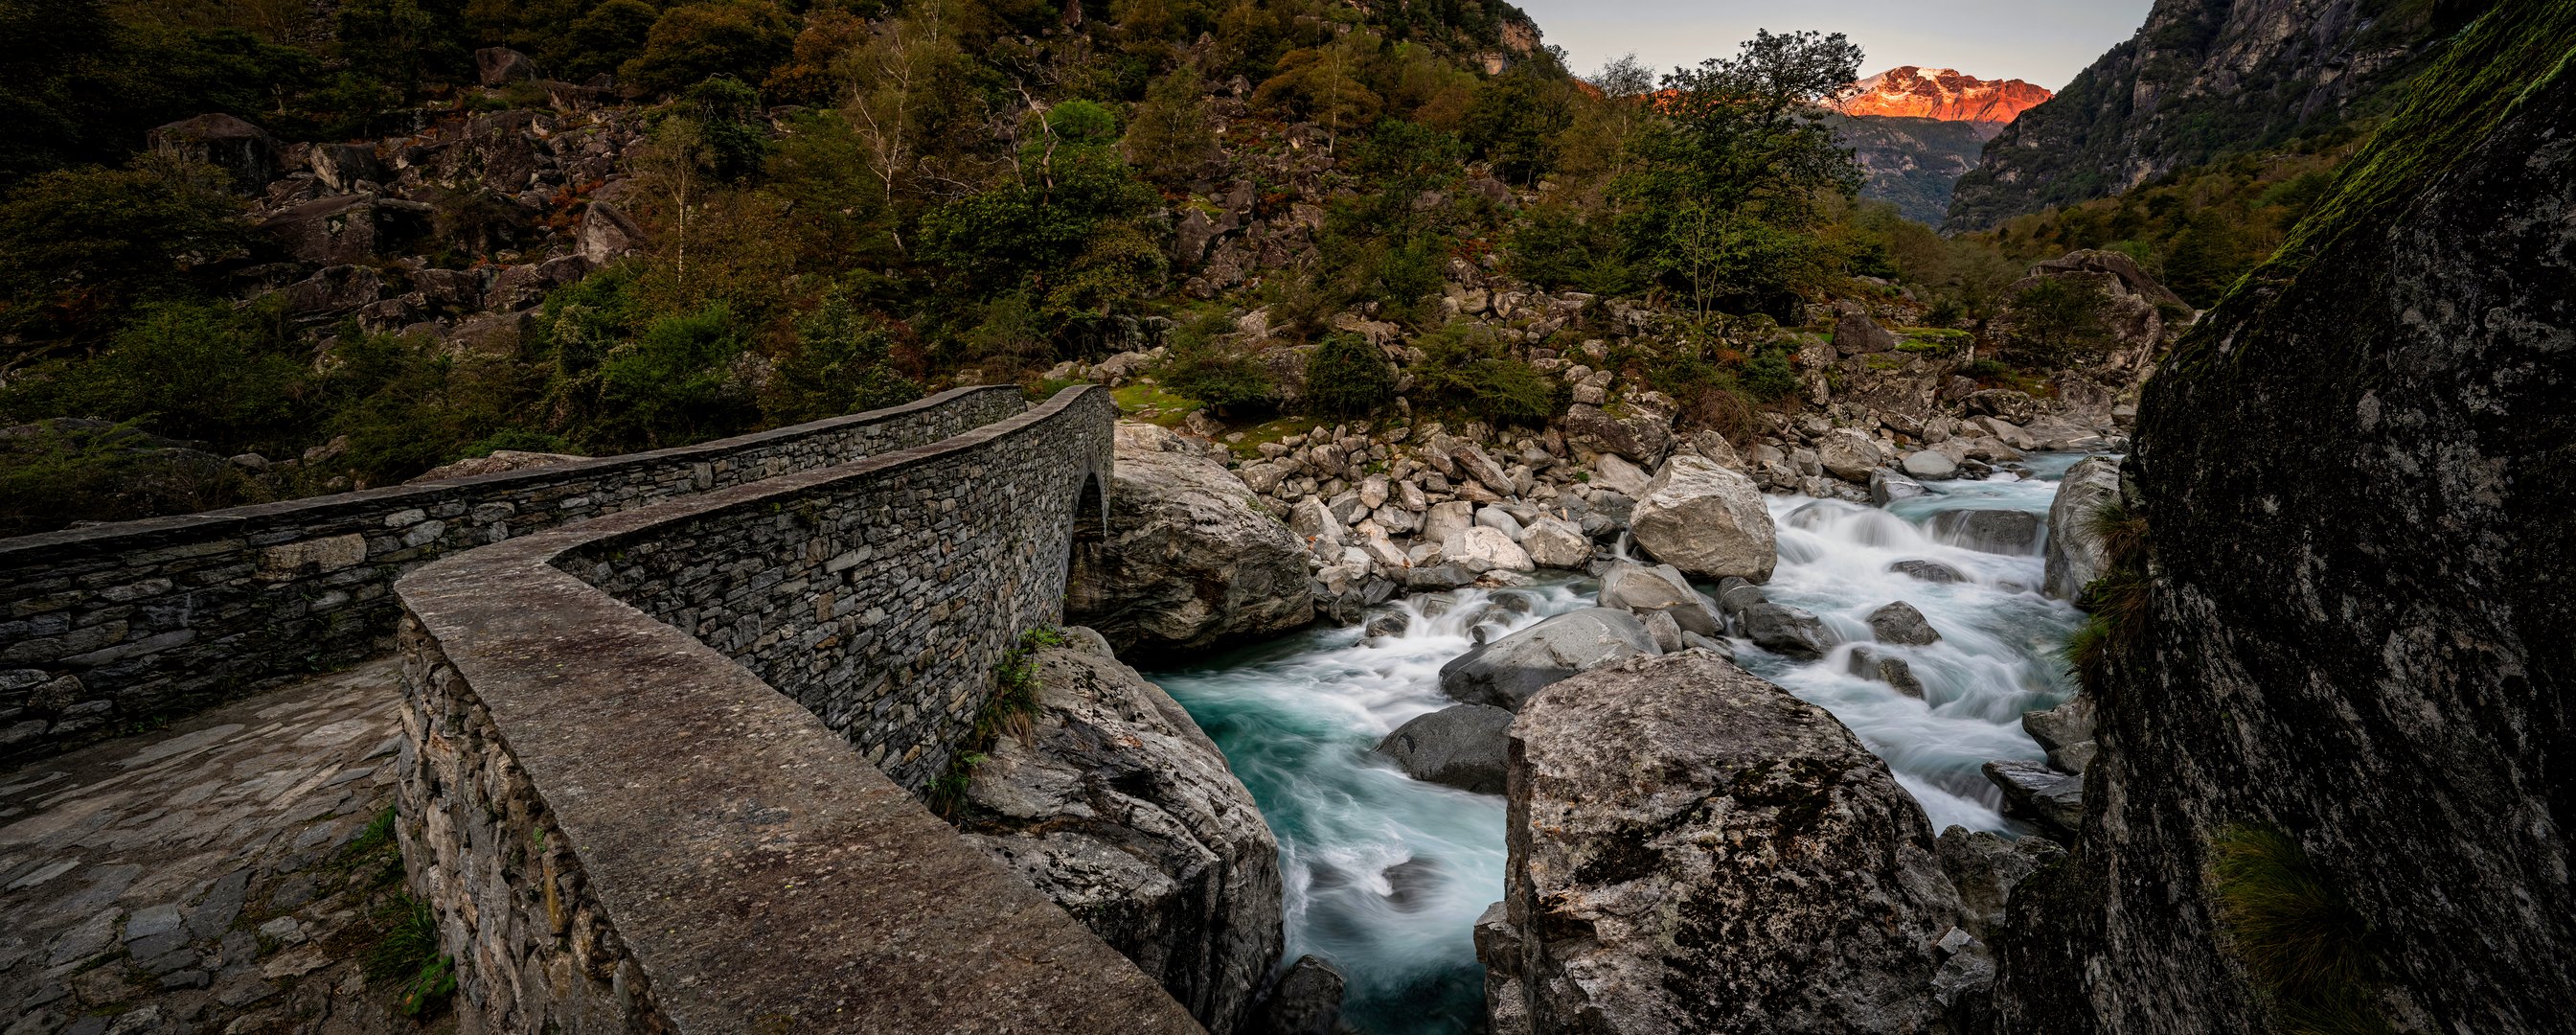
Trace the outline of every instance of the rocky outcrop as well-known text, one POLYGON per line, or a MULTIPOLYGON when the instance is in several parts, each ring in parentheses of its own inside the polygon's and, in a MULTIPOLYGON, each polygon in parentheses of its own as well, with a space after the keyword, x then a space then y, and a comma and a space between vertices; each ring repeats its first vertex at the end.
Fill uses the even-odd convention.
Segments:
POLYGON ((1947 68, 1929 69, 1909 65, 1897 67, 1853 83, 1833 103, 1833 107, 1844 115, 1908 117, 2002 125, 2013 121, 2019 114, 2050 99, 2049 90, 2017 79, 1984 80, 1947 68))
POLYGON ((1413 718, 1387 735, 1374 749, 1415 779, 1482 793, 1503 793, 1507 758, 1507 733, 1513 713, 1503 708, 1477 704, 1461 704, 1413 718))
POLYGON ((1121 423, 1118 429, 1114 482, 1109 488, 1107 535, 1086 543, 1078 530, 1074 579, 1068 593, 1067 620, 1097 628, 1118 650, 1196 650, 1229 640, 1275 634, 1310 623, 1314 610, 1304 551, 1296 536, 1263 511, 1235 476, 1173 432, 1148 424, 1121 423))
POLYGON ((1921 810, 1856 738, 1823 710, 1704 652, 1623 662, 1558 684, 1530 701, 1513 727, 1506 898, 1477 932, 1493 1013, 1546 1033, 1729 1032, 1923 1032, 1944 1015, 1931 983, 1942 969, 1961 908, 1921 810))
POLYGON ((1451 699, 1515 710, 1544 687, 1588 670, 1636 656, 1658 654, 1660 650, 1643 624, 1628 612, 1597 607, 1556 615, 1526 629, 1479 646, 1445 664, 1440 671, 1441 688, 1451 699))
POLYGON ((496 450, 485 456, 467 458, 439 466, 408 480, 405 484, 415 484, 550 466, 590 459, 578 455, 514 450, 496 450))
POLYGON ((1739 576, 1756 582, 1768 580, 1777 562, 1776 534, 1759 489, 1751 479, 1699 456, 1674 456, 1663 465, 1637 501, 1630 520, 1636 543, 1656 558, 1689 574, 1714 579, 1739 576))
POLYGON ((2562 1031, 2576 987, 2576 907, 2566 746, 2576 741, 2576 567, 2576 468, 2566 463, 2566 400, 2576 397, 2576 147, 2576 71, 2568 63, 2576 5, 2510 2, 2458 37, 2278 253, 2205 318, 2146 387, 2129 467, 2153 576, 2142 613, 2122 625, 2092 687, 2098 732, 2080 848, 2071 865, 2037 875, 2015 892, 1998 1007, 2010 1032, 2251 1031, 2287 1027, 2286 1008, 2355 1011, 2354 1029, 2500 1033, 2562 1031), (2222 903, 2261 887, 2211 876, 2223 854, 2306 870, 2315 888, 2298 916, 2344 924, 2317 947, 2368 968, 2362 986, 2277 982, 2277 958, 2243 954, 2222 903))
POLYGON ((965 839, 1041 890, 1161 984, 1213 1033, 1241 1031, 1253 1004, 1266 988, 1282 947, 1281 883, 1275 841, 1250 794, 1232 774, 1219 750, 1168 695, 1111 656, 1050 647, 1031 656, 1038 701, 1026 738, 1004 734, 974 771, 959 825, 965 839))
POLYGON ((2119 501, 2118 461, 2108 457, 2091 457, 2079 462, 2065 473, 2048 512, 2044 589, 2049 596, 2072 601, 2081 595, 2085 587, 2105 571, 2108 561, 2105 546, 2092 520, 2101 508, 2119 501))

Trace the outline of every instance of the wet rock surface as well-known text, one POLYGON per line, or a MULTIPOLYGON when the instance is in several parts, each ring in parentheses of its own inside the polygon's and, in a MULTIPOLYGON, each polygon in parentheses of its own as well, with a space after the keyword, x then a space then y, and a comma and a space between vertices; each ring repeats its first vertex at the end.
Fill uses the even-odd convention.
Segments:
POLYGON ((1418 779, 1482 793, 1503 793, 1508 759, 1508 731, 1513 712, 1488 705, 1462 704, 1413 718, 1384 737, 1374 750, 1395 762, 1406 774, 1418 779))
POLYGON ((1692 652, 1626 662, 1578 676, 1538 694, 1514 723, 1508 840, 1511 858, 1502 913, 1479 925, 1478 944, 1496 1014, 1539 1032, 1916 1032, 1928 1030, 1944 1009, 1932 986, 1960 907, 1922 812, 1879 762, 1831 715, 1712 655, 1692 652))
POLYGON ((1251 796, 1187 713, 1162 690, 1113 658, 1075 649, 1047 648, 1032 655, 1038 705, 1027 740, 1005 733, 974 771, 959 824, 966 840, 1046 894, 1155 980, 1215 1034, 1242 1031, 1281 951, 1281 885, 1276 842, 1251 796))
POLYGON ((2575 742, 2576 621, 2576 470, 2565 462, 2566 399, 2576 396, 2576 222, 2576 80, 2565 63, 2576 7, 2508 3, 2454 39, 2400 112, 2346 167, 2375 173, 2340 181, 2286 248, 2181 343, 2148 385, 2129 462, 2155 578, 2136 648, 2117 653, 2097 688, 2097 741, 2078 863, 2018 889, 2011 912, 2043 927, 2006 954, 1998 997, 2008 1032, 2261 1030, 2277 1021, 2229 951, 2210 885, 2211 832, 2246 823, 2278 829, 2368 926, 2379 973, 2367 1009, 2400 1031, 2542 1032, 2563 1029, 2576 982, 2576 885, 2567 878, 2568 815, 2563 746, 2575 742))
POLYGON ((1175 650, 1204 648, 1221 641, 1288 631, 1311 622, 1314 610, 1302 545, 1294 533, 1260 510, 1253 496, 1233 474, 1170 431, 1147 424, 1121 422, 1117 432, 1114 484, 1109 487, 1107 535, 1086 543, 1077 529, 1076 562, 1066 620, 1095 628, 1119 649, 1175 650))
POLYGON ((1441 688, 1448 696, 1459 701, 1514 710, 1545 687, 1576 674, 1628 658, 1661 652, 1643 623, 1627 612, 1595 607, 1565 613, 1476 648, 1444 665, 1440 671, 1441 688))
POLYGON ((388 830, 369 828, 388 808, 398 739, 398 666, 388 661, 316 678, 230 704, 161 730, 95 745, 0 776, 0 1014, 11 1018, 10 1035, 53 1035, 60 1032, 406 1032, 420 1027, 390 1011, 394 989, 368 979, 360 958, 384 934, 380 910, 400 886, 401 866, 388 830))

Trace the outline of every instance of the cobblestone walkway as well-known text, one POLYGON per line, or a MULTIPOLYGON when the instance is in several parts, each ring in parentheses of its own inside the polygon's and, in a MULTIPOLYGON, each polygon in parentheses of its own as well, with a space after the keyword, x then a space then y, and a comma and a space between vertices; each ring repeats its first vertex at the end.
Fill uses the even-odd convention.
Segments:
POLYGON ((369 982, 361 960, 400 913, 387 907, 398 890, 398 857, 385 825, 369 826, 390 805, 392 758, 398 747, 399 670, 389 659, 262 694, 158 731, 113 741, 0 775, 0 1028, 0 1035, 126 1035, 130 1033, 398 1032, 419 1029, 391 1014, 392 982, 369 982))

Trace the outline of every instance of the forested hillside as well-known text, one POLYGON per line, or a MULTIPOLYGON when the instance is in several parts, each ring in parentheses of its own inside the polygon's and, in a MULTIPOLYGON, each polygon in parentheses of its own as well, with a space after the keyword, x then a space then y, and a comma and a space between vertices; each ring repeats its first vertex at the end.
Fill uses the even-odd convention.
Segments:
POLYGON ((2019 273, 1988 246, 1929 243, 1886 209, 1850 203, 1858 172, 1817 120, 1815 102, 1855 76, 1861 54, 1838 37, 1766 35, 1737 55, 1660 79, 1627 62, 1579 82, 1516 9, 1471 1, 1363 9, 1315 1, 913 2, 354 0, 336 4, 4 0, 1 104, 20 128, 0 148, 0 417, 9 458, 0 526, 20 531, 391 483, 495 450, 599 454, 692 442, 886 404, 958 381, 1041 381, 1062 364, 1150 350, 1169 411, 1242 426, 1282 414, 1429 409, 1537 424, 1562 411, 1568 386, 1528 365, 1590 339, 1617 342, 1631 375, 1710 415, 1792 396, 1794 330, 1829 326, 1833 297, 1867 298, 1894 321, 1982 329, 2019 273), (1362 371, 1357 395, 1307 390, 1316 356, 1362 371), (1512 308, 1544 291, 1563 312, 1512 308))

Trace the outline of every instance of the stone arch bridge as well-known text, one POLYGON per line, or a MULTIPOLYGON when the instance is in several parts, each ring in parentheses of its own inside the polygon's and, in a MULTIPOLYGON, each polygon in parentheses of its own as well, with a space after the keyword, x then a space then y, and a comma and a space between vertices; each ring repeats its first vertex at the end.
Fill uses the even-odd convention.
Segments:
MULTIPOLYGON (((183 718, 319 668, 392 650, 400 664, 399 734, 372 770, 392 794, 406 872, 458 964, 459 1010, 490 1031, 1197 1031, 1186 1010, 1059 907, 958 840, 919 798, 970 736, 1001 658, 1027 628, 1060 620, 1074 535, 1101 522, 1115 410, 1104 389, 1077 386, 1031 408, 1010 388, 959 389, 909 405, 697 446, 525 471, 0 541, 0 704, 10 761, 29 764, 135 725, 178 719, 183 741, 237 729, 183 718)), ((0 856, 16 831, 55 846, 74 794, 0 811, 0 856)), ((108 949, 150 909, 110 908, 108 949)), ((45 959, 88 947, 75 930, 34 948, 45 959)), ((17 971, 0 944, 0 1008, 17 971)), ((0 911, 44 905, 13 890, 0 911)))

